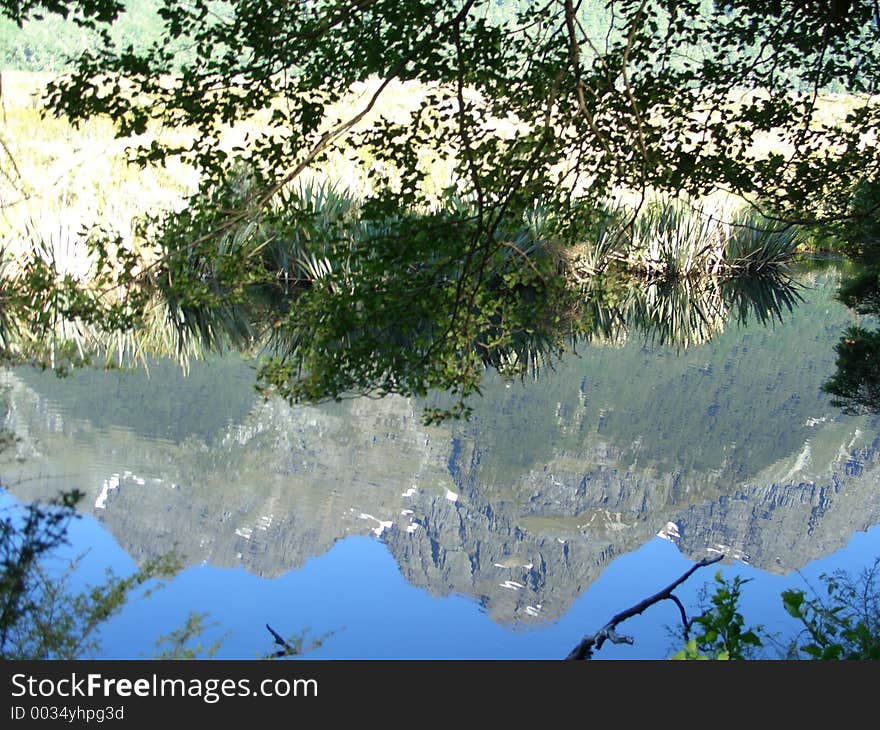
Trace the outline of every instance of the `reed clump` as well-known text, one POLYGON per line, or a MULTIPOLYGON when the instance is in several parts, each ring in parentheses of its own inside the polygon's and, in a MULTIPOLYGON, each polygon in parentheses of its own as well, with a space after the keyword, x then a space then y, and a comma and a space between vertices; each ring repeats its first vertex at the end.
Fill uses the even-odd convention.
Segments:
POLYGON ((772 221, 745 210, 729 210, 706 203, 701 204, 677 199, 661 198, 634 210, 621 205, 597 212, 598 223, 590 239, 575 246, 570 263, 574 277, 583 281, 614 267, 649 281, 773 274, 784 273, 802 248, 801 234, 797 227, 772 221))

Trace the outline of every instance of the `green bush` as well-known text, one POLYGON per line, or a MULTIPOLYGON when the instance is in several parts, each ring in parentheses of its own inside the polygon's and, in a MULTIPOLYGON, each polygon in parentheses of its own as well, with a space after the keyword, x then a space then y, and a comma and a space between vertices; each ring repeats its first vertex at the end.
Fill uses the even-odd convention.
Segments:
MULTIPOLYGON (((843 571, 820 575, 824 591, 785 590, 781 595, 783 605, 788 614, 799 622, 801 629, 784 649, 784 659, 831 660, 880 660, 880 557, 872 565, 855 578, 843 571)), ((763 626, 746 627, 740 608, 743 587, 748 581, 737 576, 731 581, 723 579, 719 570, 715 577, 717 586, 709 598, 710 607, 691 621, 685 636, 685 645, 670 657, 677 660, 712 659, 727 660, 769 658, 759 653, 771 642, 763 626), (687 635, 694 624, 700 630, 693 636, 687 635)))
POLYGON ((150 561, 128 577, 121 578, 108 572, 105 582, 78 593, 71 592, 68 580, 79 563, 75 559, 60 576, 51 574, 46 568, 46 560, 67 542, 67 532, 70 522, 77 517, 75 506, 82 496, 80 492, 72 490, 45 504, 31 503, 23 508, 7 507, 0 516, 0 659, 73 660, 95 655, 99 648, 99 630, 106 621, 118 613, 126 602, 137 592, 147 595, 159 585, 154 578, 171 576, 178 568, 174 555, 150 561))

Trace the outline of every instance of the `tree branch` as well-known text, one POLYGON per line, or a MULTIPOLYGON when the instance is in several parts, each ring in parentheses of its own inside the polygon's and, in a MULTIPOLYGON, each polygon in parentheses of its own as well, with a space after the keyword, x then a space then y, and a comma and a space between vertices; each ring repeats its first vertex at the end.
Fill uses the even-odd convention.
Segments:
POLYGON ((266 658, 277 658, 294 655, 299 653, 295 648, 267 623, 266 624, 266 628, 272 635, 275 643, 283 648, 269 654, 266 658))
POLYGON ((660 591, 616 615, 603 627, 594 634, 585 636, 569 654, 565 660, 583 660, 590 659, 594 651, 599 650, 606 640, 610 640, 614 643, 632 643, 632 639, 618 635, 615 630, 620 623, 641 613, 654 604, 667 599, 673 600, 678 605, 684 620, 686 616, 682 603, 673 595, 673 591, 684 582, 698 569, 718 562, 724 558, 724 554, 720 554, 712 558, 705 558, 696 563, 680 577, 660 591))

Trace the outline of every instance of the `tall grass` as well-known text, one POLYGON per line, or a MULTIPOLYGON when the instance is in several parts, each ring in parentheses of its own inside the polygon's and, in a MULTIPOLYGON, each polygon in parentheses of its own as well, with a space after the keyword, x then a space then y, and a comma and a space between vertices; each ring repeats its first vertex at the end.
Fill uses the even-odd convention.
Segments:
POLYGON ((717 269, 718 253, 722 245, 722 231, 710 218, 692 210, 678 201, 665 199, 657 203, 650 204, 637 216, 633 225, 630 246, 630 258, 650 276, 671 279, 718 273, 717 269))
POLYGON ((800 241, 797 229, 762 219, 756 214, 713 205, 670 198, 660 198, 635 211, 620 206, 599 212, 602 221, 589 241, 579 244, 580 258, 574 267, 593 275, 602 273, 615 262, 621 263, 627 272, 651 280, 672 280, 698 277, 774 273, 785 271, 797 253, 800 241))
POLYGON ((786 267, 790 263, 797 251, 800 243, 799 233, 796 227, 773 222, 767 223, 748 213, 740 213, 728 226, 729 233, 724 246, 722 258, 725 270, 742 274, 761 274, 768 271, 776 271, 786 267))

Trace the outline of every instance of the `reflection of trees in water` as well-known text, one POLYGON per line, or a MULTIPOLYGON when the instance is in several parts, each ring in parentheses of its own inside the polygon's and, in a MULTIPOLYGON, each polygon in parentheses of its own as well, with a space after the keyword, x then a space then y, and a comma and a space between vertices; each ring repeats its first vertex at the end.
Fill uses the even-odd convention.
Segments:
MULTIPOLYGON (((823 386, 823 390, 832 396, 832 404, 851 415, 880 412, 880 330, 871 330, 862 324, 847 327, 835 348, 836 358, 836 371, 823 386)), ((844 280, 838 292, 837 298, 857 314, 874 319, 880 314, 880 268, 876 264, 859 267, 844 280)))
POLYGON ((850 327, 845 332, 839 343, 834 347, 837 357, 835 374, 824 384, 823 390, 833 396, 832 404, 840 408, 847 414, 854 415, 880 412, 880 331, 871 331, 861 327, 850 327))
MULTIPOLYGON (((473 345, 482 367, 497 370, 502 376, 538 378, 542 370, 549 368, 564 354, 575 350, 578 342, 617 343, 625 341, 631 332, 636 332, 652 344, 682 349, 708 342, 730 323, 744 325, 752 321, 767 325, 778 322, 800 302, 799 284, 787 275, 773 274, 761 276, 743 276, 731 278, 703 277, 646 282, 640 279, 629 278, 601 287, 586 287, 576 305, 561 318, 538 322, 510 333, 503 347, 481 349, 479 341, 473 345)), ((270 334, 270 347, 295 354, 299 339, 308 335, 298 331, 291 340, 290 333, 276 330, 270 334)), ((404 337, 388 344, 405 349, 412 344, 404 337)), ((490 326, 485 336, 490 339, 494 333, 490 326)))
MULTIPOLYGON (((453 404, 448 410, 426 409, 427 422, 471 411, 464 399, 480 391, 484 372, 490 368, 509 378, 537 377, 579 342, 621 342, 633 331, 652 343, 681 349, 704 343, 723 330, 727 320, 775 322, 798 301, 786 265, 794 239, 771 230, 723 226, 672 203, 653 206, 637 219, 639 236, 622 239, 623 224, 599 274, 574 282, 568 248, 553 237, 551 222, 535 217, 517 223, 499 222, 489 246, 476 257, 471 247, 478 228, 466 204, 429 214, 406 213, 374 220, 362 214, 355 200, 329 186, 317 185, 291 193, 288 203, 301 211, 296 226, 274 219, 229 230, 214 248, 164 243, 153 269, 119 246, 99 241, 91 284, 61 278, 52 247, 37 251, 15 272, 0 271, 3 280, 27 294, 6 297, 0 322, 5 353, 16 361, 34 361, 59 370, 90 361, 123 368, 158 358, 176 358, 183 366, 212 354, 237 350, 260 358, 258 385, 296 403, 315 403, 358 395, 424 397, 430 392, 452 394, 453 404)), ((602 226, 594 234, 604 241, 602 226)))
MULTIPOLYGON (((800 302, 799 284, 787 275, 704 277, 652 281, 630 278, 586 286, 579 301, 561 318, 547 317, 503 334, 501 325, 488 321, 480 339, 470 344, 480 366, 510 377, 536 377, 584 339, 597 344, 621 344, 634 332, 653 345, 683 349, 708 342, 730 323, 745 324, 752 321, 767 325, 779 321, 800 302), (482 342, 505 336, 504 347, 485 347, 482 342)), ((100 361, 119 367, 134 366, 154 358, 175 358, 183 367, 214 354, 233 352, 278 357, 287 362, 295 362, 314 335, 315 326, 305 323, 298 327, 280 326, 296 305, 295 300, 272 287, 251 287, 246 297, 199 306, 162 293, 153 294, 140 326, 113 332, 96 323, 73 322, 59 317, 54 324, 53 337, 42 340, 24 318, 5 308, 0 326, 5 351, 61 369, 67 364, 100 361)), ((351 346, 363 337, 382 344, 389 359, 415 348, 424 332, 435 328, 437 323, 423 317, 398 330, 377 321, 376 328, 384 328, 384 337, 358 329, 348 333, 346 345, 351 346)), ((519 293, 521 309, 532 304, 539 308, 534 294, 527 297, 519 293)))
MULTIPOLYGON (((357 395, 424 397, 430 392, 452 395, 450 409, 428 408, 422 416, 429 422, 472 412, 465 399, 481 390, 484 371, 492 368, 508 378, 535 376, 583 340, 619 340, 635 329, 653 342, 681 348, 705 342, 722 329, 729 314, 772 321, 795 301, 785 274, 796 243, 795 236, 739 215, 729 224, 673 200, 656 201, 642 211, 583 209, 585 230, 575 243, 562 235, 561 222, 534 211, 485 223, 469 203, 452 199, 435 211, 376 209, 329 184, 316 183, 284 190, 279 204, 258 221, 228 227, 208 245, 198 215, 186 213, 177 234, 151 238, 150 260, 101 234, 85 243, 90 255, 86 278, 67 279, 57 255, 62 242, 33 241, 23 266, 11 276, 0 270, 3 282, 24 293, 8 299, 5 351, 19 360, 33 360, 57 369, 97 360, 120 368, 159 357, 176 357, 184 366, 211 353, 235 350, 261 357, 257 385, 294 403, 318 403, 357 395), (589 277, 579 275, 584 252, 590 252, 589 277)), ((235 179, 217 193, 222 199, 247 194, 249 182, 235 179)))
POLYGON ((707 342, 722 332, 728 323, 744 325, 753 320, 765 325, 782 319, 801 299, 796 281, 788 276, 774 275, 727 278, 705 277, 642 282, 630 282, 618 287, 612 296, 597 292, 588 305, 595 326, 591 334, 592 341, 613 343, 625 341, 631 332, 637 332, 650 344, 683 349, 707 342))
MULTIPOLYGON (((682 552, 699 557, 707 546, 727 545, 749 554, 755 567, 795 567, 844 540, 858 520, 876 517, 876 455, 859 459, 861 475, 843 463, 818 462, 853 447, 851 427, 830 425, 802 426, 817 411, 808 394, 796 408, 774 408, 795 393, 816 393, 811 357, 831 349, 825 336, 805 344, 828 308, 828 278, 816 296, 808 295, 779 333, 751 333, 749 355, 725 342, 738 339, 733 327, 709 346, 676 356, 664 352, 659 367, 638 371, 629 366, 644 364, 640 348, 586 348, 585 357, 559 362, 557 377, 542 377, 541 387, 507 389, 496 377, 472 426, 425 430, 412 417, 411 406, 392 398, 379 404, 362 401, 323 408, 290 408, 273 400, 259 403, 252 414, 234 418, 226 430, 228 410, 195 437, 133 443, 130 432, 114 430, 109 443, 68 417, 77 444, 96 450, 87 463, 104 464, 124 453, 128 462, 117 466, 119 485, 99 513, 131 554, 142 555, 147 545, 166 545, 170 534, 187 546, 193 562, 240 565, 259 573, 277 574, 350 533, 365 534, 392 521, 382 534, 409 581, 443 594, 454 592, 482 597, 492 618, 520 621, 552 618, 569 606, 611 558, 642 545, 667 521, 676 522, 682 552), (725 363, 731 357, 741 365, 707 380, 701 372, 675 386, 688 364, 725 363), (774 375, 785 352, 798 352, 798 365, 781 386, 774 375), (586 407, 578 384, 586 373, 596 382, 614 374, 605 390, 590 390, 586 407), (793 467, 808 437, 816 458, 805 473, 793 467), (722 390, 741 408, 707 410, 722 390), (608 403, 620 404, 610 419, 600 414, 608 403), (732 458, 730 469, 721 472, 715 458, 732 458), (696 465, 681 455, 688 449, 701 455, 696 465), (724 449, 733 438, 744 446, 737 452, 724 449), (762 445, 758 455, 746 441, 749 437, 762 445), (745 480, 772 466, 772 475, 745 480), (125 469, 147 478, 142 486, 125 469), (772 381, 780 394, 763 390, 772 381), (679 410, 668 410, 676 401, 686 401, 679 410), (669 467, 656 458, 669 455, 669 467), (775 442, 767 433, 783 433, 775 442)), ((63 454, 74 442, 50 425, 60 421, 51 414, 26 421, 22 432, 47 440, 46 454, 63 454)), ((708 303, 731 312, 744 303, 747 318, 766 300, 732 286, 709 288, 708 303)), ((214 409, 229 399, 228 385, 216 379, 216 367, 191 412, 214 409)), ((91 375, 96 412, 111 412, 107 386, 91 375)), ((40 405, 27 407, 22 387, 15 414, 44 413, 40 405)), ((271 314, 271 301, 254 299, 253 319, 271 314)), ((90 494, 95 500, 110 470, 95 477, 90 494)), ((179 377, 180 392, 195 390, 199 380, 179 377)), ((149 419, 150 411, 136 406, 133 420, 149 419)), ((72 388, 71 382, 47 378, 58 390, 72 388)), ((620 286, 615 295, 641 296, 620 286)), ((152 389, 163 388, 154 372, 152 389)), ((144 398, 158 401, 145 386, 144 398)), ((168 377, 180 375, 169 363, 168 377)))

